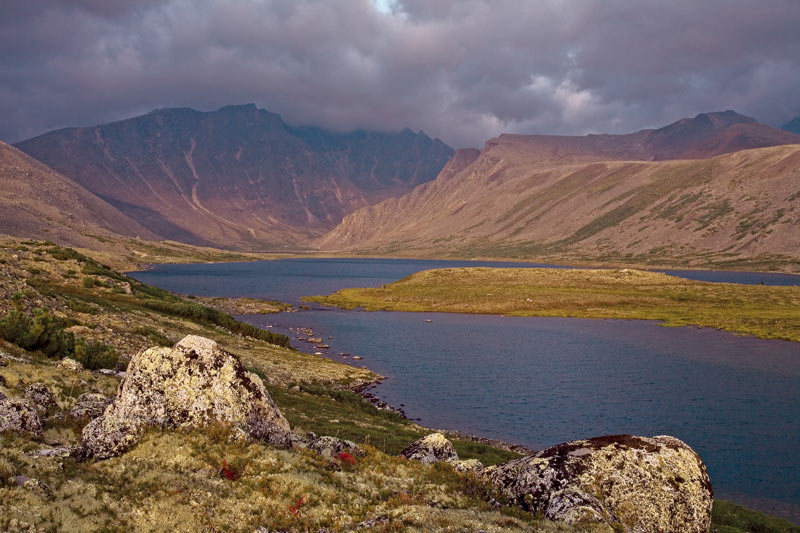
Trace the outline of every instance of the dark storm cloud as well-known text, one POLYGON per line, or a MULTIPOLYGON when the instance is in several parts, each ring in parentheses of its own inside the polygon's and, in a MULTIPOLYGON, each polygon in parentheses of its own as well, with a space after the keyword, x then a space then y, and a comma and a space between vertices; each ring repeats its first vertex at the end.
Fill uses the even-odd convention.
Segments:
POLYGON ((423 129, 455 146, 480 145, 487 138, 505 131, 577 134, 608 131, 619 132, 660 125, 699 112, 731 108, 777 126, 800 113, 800 4, 797 0, 578 0, 568 1, 440 0, 244 0, 240 1, 184 0, 0 0, 0 138, 11 142, 58 127, 109 121, 167 106, 188 106, 207 110, 233 103, 255 102, 294 123, 314 123, 334 128, 423 129))

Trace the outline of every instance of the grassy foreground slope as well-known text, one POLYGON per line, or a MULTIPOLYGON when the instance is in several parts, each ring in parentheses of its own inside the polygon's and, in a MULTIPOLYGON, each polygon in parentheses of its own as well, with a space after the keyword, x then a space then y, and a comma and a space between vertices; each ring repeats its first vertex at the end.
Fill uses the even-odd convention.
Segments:
POLYGON ((329 296, 318 296, 307 298, 313 301, 348 308, 362 307, 368 310, 421 311, 503 314, 508 315, 661 320, 669 326, 698 325, 761 337, 800 341, 800 286, 782 287, 699 282, 658 273, 627 269, 614 270, 504 268, 456 268, 423 271, 379 288, 361 288, 343 289, 329 296))

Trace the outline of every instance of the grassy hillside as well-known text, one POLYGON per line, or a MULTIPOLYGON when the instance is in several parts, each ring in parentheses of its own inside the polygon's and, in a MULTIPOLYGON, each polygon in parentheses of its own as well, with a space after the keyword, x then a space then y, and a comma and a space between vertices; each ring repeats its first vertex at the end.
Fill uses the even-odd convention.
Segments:
POLYGON ((425 311, 504 314, 508 315, 661 320, 669 326, 698 325, 761 337, 800 341, 800 286, 781 287, 711 283, 687 280, 664 274, 625 269, 611 270, 455 268, 424 271, 379 288, 363 288, 343 289, 332 295, 311 297, 307 300, 348 308, 363 307, 368 310, 425 311))

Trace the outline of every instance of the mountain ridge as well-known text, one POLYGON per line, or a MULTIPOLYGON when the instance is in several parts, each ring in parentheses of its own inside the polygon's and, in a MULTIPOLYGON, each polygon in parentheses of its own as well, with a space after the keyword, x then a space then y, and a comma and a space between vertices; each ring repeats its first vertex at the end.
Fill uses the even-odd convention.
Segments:
POLYGON ((2 233, 30 238, 42 238, 82 246, 93 243, 94 239, 88 235, 96 235, 109 237, 124 236, 155 240, 155 235, 115 208, 68 178, 56 172, 41 162, 8 144, 0 142, 0 226, 2 233))
POLYGON ((184 108, 162 108, 140 116, 92 127, 59 129, 14 145, 70 178, 163 238, 201 245, 246 250, 301 246, 336 225, 343 215, 363 206, 410 191, 415 185, 434 179, 454 151, 439 140, 408 130, 392 133, 361 131, 338 133, 311 126, 289 126, 279 116, 249 104, 205 112, 184 108))
MULTIPOLYGON (((441 176, 404 196, 361 209, 345 217, 342 223, 315 243, 322 250, 431 255, 567 259, 708 264, 712 262, 775 255, 800 255, 800 190, 795 186, 800 175, 800 137, 747 120, 737 119, 697 134, 693 146, 662 141, 671 137, 663 128, 619 136, 595 135, 575 138, 505 135, 489 140, 477 158, 455 175, 441 176), (770 141, 778 146, 752 148, 770 141), (659 159, 669 154, 687 159, 659 159)), ((713 122, 714 114, 703 114, 668 125, 678 130, 698 119, 713 122)))

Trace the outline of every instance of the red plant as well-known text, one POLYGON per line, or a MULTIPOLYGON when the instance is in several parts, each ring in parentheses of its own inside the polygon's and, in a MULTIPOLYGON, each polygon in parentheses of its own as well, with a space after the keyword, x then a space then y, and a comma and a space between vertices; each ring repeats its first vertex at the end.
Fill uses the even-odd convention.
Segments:
POLYGON ((221 476, 226 478, 231 481, 235 481, 239 478, 239 474, 234 470, 229 467, 227 462, 224 458, 221 463, 220 474, 221 476))
POLYGON ((341 452, 343 453, 338 454, 338 459, 343 462, 349 463, 349 464, 353 465, 357 462, 354 456, 346 452, 341 452))
POLYGON ((295 504, 289 507, 289 511, 292 516, 296 517, 299 515, 301 507, 302 507, 305 501, 305 495, 302 495, 297 501, 295 504))

